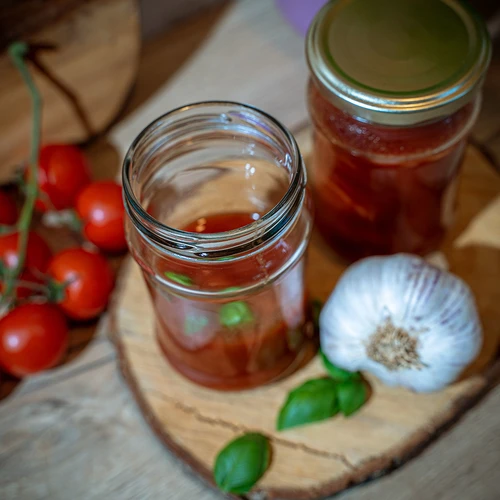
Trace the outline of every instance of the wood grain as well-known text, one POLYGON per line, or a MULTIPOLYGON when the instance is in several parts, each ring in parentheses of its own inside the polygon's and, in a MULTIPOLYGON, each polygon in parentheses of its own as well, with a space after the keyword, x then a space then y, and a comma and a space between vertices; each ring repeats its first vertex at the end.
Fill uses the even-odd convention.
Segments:
POLYGON ((242 0, 228 5, 217 23, 213 24, 200 45, 169 80, 149 99, 110 131, 110 139, 122 157, 139 132, 159 116, 167 111, 186 104, 206 100, 229 100, 251 104, 263 109, 293 129, 303 124, 307 116, 305 89, 308 73, 304 52, 304 40, 286 24, 272 2, 259 0, 242 0))
MULTIPOLYGON (((200 388, 178 375, 165 361, 155 339, 154 312, 138 267, 130 259, 123 272, 119 295, 112 312, 114 320, 114 338, 119 350, 122 370, 148 422, 157 434, 177 456, 210 483, 213 460, 223 444, 242 432, 256 430, 269 436, 273 444, 273 463, 257 489, 249 498, 278 499, 314 499, 338 492, 349 486, 386 472, 400 465, 410 456, 418 452, 445 427, 473 405, 477 400, 500 377, 500 364, 490 364, 496 355, 500 334, 500 311, 493 306, 500 300, 496 269, 500 270, 500 248, 455 247, 452 234, 443 249, 452 271, 462 276, 473 287, 485 330, 485 341, 483 351, 463 380, 438 393, 420 395, 401 389, 387 388, 372 377, 368 377, 373 390, 373 396, 363 410, 349 419, 337 418, 322 424, 280 433, 275 431, 276 415, 289 390, 306 380, 325 374, 318 359, 302 370, 280 382, 254 390, 228 394, 200 388)), ((473 222, 500 191, 500 180, 493 172, 487 161, 473 148, 468 149, 460 195, 460 209, 457 230, 473 222)), ((325 300, 345 266, 315 236, 309 250, 309 285, 312 296, 325 300)), ((500 222, 500 204, 495 219, 500 222)))
MULTIPOLYGON (((23 39, 28 42, 54 44, 57 50, 40 53, 40 60, 77 100, 89 122, 92 130, 88 131, 78 116, 74 105, 69 97, 38 71, 33 72, 44 101, 43 118, 43 142, 82 142, 106 129, 119 113, 135 79, 140 45, 140 27, 136 0, 93 0, 86 2, 78 2, 78 6, 48 25, 39 25, 23 39)), ((2 138, 0 145, 0 184, 10 178, 16 165, 25 159, 29 150, 31 123, 31 104, 29 95, 18 74, 5 52, 0 55, 0 134, 2 138)))
POLYGON ((0 15, 0 51, 5 50, 10 43, 17 40, 22 40, 30 36, 42 26, 46 26, 51 24, 67 15, 78 6, 79 0, 50 0, 43 2, 36 0, 3 0, 0 15))

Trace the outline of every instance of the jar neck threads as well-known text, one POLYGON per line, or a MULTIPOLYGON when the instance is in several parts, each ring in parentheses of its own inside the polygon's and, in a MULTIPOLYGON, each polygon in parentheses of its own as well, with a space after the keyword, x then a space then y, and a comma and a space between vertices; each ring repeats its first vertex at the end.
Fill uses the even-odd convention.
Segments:
POLYGON ((145 239, 165 252, 184 257, 199 259, 213 259, 246 253, 275 239, 293 225, 303 205, 305 196, 306 174, 297 144, 291 133, 272 117, 253 107, 231 102, 212 101, 192 104, 174 110, 160 117, 143 130, 132 144, 126 155, 122 171, 125 207, 132 223, 145 239), (158 182, 160 174, 174 179, 182 170, 189 168, 189 158, 181 167, 179 161, 190 155, 206 156, 207 161, 216 158, 217 150, 210 150, 206 144, 216 144, 218 140, 231 146, 233 155, 241 155, 250 159, 259 158, 272 163, 285 171, 288 179, 288 187, 279 202, 254 222, 246 226, 228 232, 207 234, 189 233, 165 224, 148 212, 146 186, 151 186, 158 182))

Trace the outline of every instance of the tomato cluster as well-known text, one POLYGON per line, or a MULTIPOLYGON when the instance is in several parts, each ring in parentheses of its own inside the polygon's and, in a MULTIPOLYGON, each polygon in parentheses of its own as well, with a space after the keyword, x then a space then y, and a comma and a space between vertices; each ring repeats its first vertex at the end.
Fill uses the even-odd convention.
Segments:
MULTIPOLYGON (((80 149, 71 145, 46 145, 40 150, 36 181, 38 190, 35 208, 42 214, 48 212, 73 211, 71 220, 77 220, 83 236, 89 242, 83 247, 66 248, 53 254, 46 242, 39 234, 31 230, 27 234, 20 231, 19 212, 15 197, 5 190, 0 190, 0 299, 9 299, 0 303, 0 370, 20 378, 49 368, 60 362, 66 351, 69 335, 68 318, 72 321, 91 320, 100 315, 106 307, 114 284, 114 277, 110 265, 101 252, 120 252, 126 249, 124 226, 124 211, 121 186, 112 181, 92 181, 87 161, 80 149), (26 234, 25 252, 20 255, 20 240, 26 234)), ((30 182, 29 174, 25 173, 24 182, 30 182)))

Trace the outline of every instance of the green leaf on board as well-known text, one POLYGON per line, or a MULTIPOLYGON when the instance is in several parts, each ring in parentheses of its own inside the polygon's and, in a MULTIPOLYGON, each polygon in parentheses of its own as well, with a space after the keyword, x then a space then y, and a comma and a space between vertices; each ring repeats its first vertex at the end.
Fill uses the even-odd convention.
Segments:
POLYGON ((280 410, 277 421, 277 430, 283 430, 298 426, 321 421, 329 418, 337 414, 339 409, 336 392, 336 382, 328 378, 310 380, 290 392, 285 403, 280 410))
POLYGON ((341 382, 351 380, 357 380, 361 379, 361 374, 358 372, 351 372, 338 367, 329 361, 324 352, 320 350, 320 356, 322 360, 324 366, 328 373, 329 377, 336 381, 341 382))
POLYGON ((337 395, 339 407, 342 414, 347 417, 358 411, 364 404, 367 401, 368 393, 366 385, 364 381, 360 379, 361 380, 350 380, 338 383, 337 388, 337 395))
POLYGON ((251 490, 256 483, 263 475, 266 471, 269 465, 271 452, 270 445, 268 438, 258 433, 247 433, 237 438, 226 445, 219 453, 216 459, 214 469, 214 478, 217 485, 222 491, 237 494, 244 494, 251 490))

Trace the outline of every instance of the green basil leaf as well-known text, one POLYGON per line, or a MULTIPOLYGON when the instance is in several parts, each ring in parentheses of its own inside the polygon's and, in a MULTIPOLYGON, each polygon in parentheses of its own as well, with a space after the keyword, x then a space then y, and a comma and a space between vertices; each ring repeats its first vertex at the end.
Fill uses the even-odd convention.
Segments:
POLYGON ((171 272, 165 272, 165 276, 169 279, 175 282, 185 286, 192 286, 193 284, 193 280, 188 276, 182 274, 171 272))
POLYGON ((306 382, 297 388, 290 392, 285 403, 282 407, 279 413, 277 423, 277 429, 282 430, 327 419, 337 414, 339 410, 336 392, 336 382, 328 378, 314 379, 306 382))
POLYGON ((329 361, 324 352, 320 350, 320 356, 322 360, 324 366, 328 373, 329 377, 338 382, 341 382, 351 380, 357 380, 361 379, 361 374, 358 372, 351 372, 338 367, 329 361))
POLYGON ((339 407, 342 414, 347 417, 358 411, 363 406, 367 399, 368 393, 367 388, 363 380, 348 380, 350 381, 340 382, 337 386, 337 395, 339 407))
POLYGON ((222 325, 228 327, 235 327, 247 323, 252 322, 254 318, 252 311, 246 302, 242 301, 236 301, 222 305, 219 311, 219 320, 222 325))
POLYGON ((269 465, 271 452, 268 438, 258 433, 248 433, 235 439, 225 446, 219 453, 216 459, 214 469, 214 478, 217 485, 223 491, 235 494, 243 494, 248 492, 264 474, 269 465))
POLYGON ((194 335, 201 332, 204 328, 208 325, 209 321, 207 317, 202 315, 196 314, 190 314, 185 318, 184 325, 184 333, 189 336, 190 335, 194 335))
POLYGON ((311 303, 311 312, 314 325, 315 329, 319 331, 319 319, 323 304, 319 299, 313 299, 311 303))

